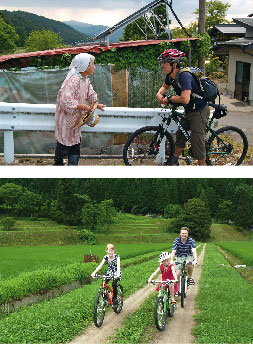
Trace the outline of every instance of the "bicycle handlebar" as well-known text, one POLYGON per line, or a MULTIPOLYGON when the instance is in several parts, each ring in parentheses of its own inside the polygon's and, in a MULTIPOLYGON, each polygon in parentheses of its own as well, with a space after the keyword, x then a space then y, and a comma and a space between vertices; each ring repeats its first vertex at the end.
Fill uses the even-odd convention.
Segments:
POLYGON ((93 278, 97 279, 114 279, 118 277, 114 276, 102 275, 95 275, 96 276, 93 278))
POLYGON ((184 264, 188 265, 192 265, 192 261, 191 261, 186 264, 186 261, 182 262, 175 262, 176 266, 177 265, 181 264, 180 265, 184 264))
POLYGON ((95 275, 94 279, 95 278, 98 279, 102 278, 105 279, 109 279, 113 278, 113 277, 106 275, 95 275))
POLYGON ((161 283, 164 284, 172 284, 176 282, 176 280, 169 280, 169 279, 165 281, 152 280, 151 282, 153 285, 161 283))

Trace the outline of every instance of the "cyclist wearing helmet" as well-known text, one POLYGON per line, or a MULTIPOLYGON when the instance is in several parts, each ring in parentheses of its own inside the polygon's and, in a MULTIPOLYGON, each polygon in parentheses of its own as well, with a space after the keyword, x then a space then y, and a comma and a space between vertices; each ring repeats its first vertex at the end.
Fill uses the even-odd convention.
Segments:
MULTIPOLYGON (((160 272, 162 273, 162 281, 166 281, 167 279, 174 280, 177 282, 177 277, 175 271, 174 263, 170 261, 171 257, 170 253, 166 252, 162 252, 159 257, 160 266, 158 267, 154 273, 152 273, 147 283, 151 283, 152 279, 160 272)), ((178 287, 177 283, 174 283, 169 285, 169 287, 171 298, 172 303, 176 303, 174 297, 174 293, 177 293, 178 289, 178 287)), ((161 282, 155 290, 160 291, 161 287, 161 282)), ((167 286, 166 285, 165 290, 167 290, 167 286)))
POLYGON ((186 227, 182 227, 180 231, 180 236, 175 239, 173 245, 171 256, 171 262, 169 263, 173 263, 173 260, 175 256, 176 272, 178 280, 180 280, 181 270, 182 269, 181 264, 186 260, 187 263, 192 261, 192 265, 188 265, 187 267, 188 271, 188 285, 191 284, 195 284, 193 278, 192 280, 193 265, 197 265, 197 255, 195 242, 192 238, 188 237, 188 235, 189 229, 186 227))
MULTIPOLYGON (((210 111, 207 103, 203 98, 202 92, 190 72, 185 71, 180 74, 180 65, 184 60, 185 54, 176 49, 167 49, 158 57, 158 61, 161 63, 162 69, 166 76, 165 82, 159 90, 156 96, 159 103, 165 105, 172 103, 182 104, 185 109, 185 113, 184 117, 181 121, 182 126, 187 130, 191 130, 190 138, 192 149, 193 157, 198 160, 198 165, 206 165, 205 130, 209 117, 210 111), (164 94, 166 94, 171 86, 173 87, 177 95, 173 96, 164 97, 164 94)), ((179 129, 176 134, 175 153, 170 162, 169 165, 178 165, 178 159, 185 147, 186 140, 182 132, 179 129)))

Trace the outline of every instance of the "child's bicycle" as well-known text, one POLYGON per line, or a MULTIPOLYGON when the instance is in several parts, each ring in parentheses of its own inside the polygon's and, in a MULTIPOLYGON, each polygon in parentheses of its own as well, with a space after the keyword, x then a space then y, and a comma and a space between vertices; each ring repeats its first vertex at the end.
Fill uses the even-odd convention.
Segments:
MULTIPOLYGON (((171 134, 169 133, 168 128, 173 119, 177 126, 183 133, 188 143, 190 139, 190 133, 182 127, 179 120, 183 117, 182 113, 176 110, 179 104, 174 104, 170 113, 161 113, 161 123, 157 126, 149 126, 143 127, 135 131, 128 139, 123 148, 123 158, 125 165, 131 166, 132 165, 168 165, 171 159, 174 154, 175 146, 174 140, 171 134)), ((221 104, 214 104, 210 103, 209 106, 212 106, 215 110, 206 127, 206 134, 208 138, 206 141, 206 161, 207 165, 240 165, 243 161, 246 155, 248 148, 248 142, 245 133, 239 128, 232 126, 228 126, 215 130, 211 127, 215 118, 220 118, 227 115, 226 106, 221 104)), ((191 146, 189 144, 188 147, 184 152, 183 156, 188 166, 193 162, 191 146)))
POLYGON ((169 288, 169 284, 171 284, 175 282, 174 280, 169 280, 169 279, 165 281, 158 281, 152 280, 151 283, 155 285, 156 284, 162 284, 161 286, 160 295, 157 297, 154 310, 154 314, 155 322, 157 329, 161 331, 165 328, 166 324, 167 316, 173 317, 175 309, 175 303, 172 303, 169 288), (165 286, 167 286, 167 291, 165 290, 165 286))
POLYGON ((180 284, 180 288, 181 302, 181 307, 184 308, 184 301, 186 297, 187 293, 188 285, 187 265, 191 265, 192 263, 193 262, 188 262, 186 265, 186 260, 182 263, 176 263, 177 265, 180 264, 181 266, 180 284))
MULTIPOLYGON (((94 277, 98 279, 102 278, 103 279, 102 283, 102 287, 99 288, 99 291, 97 297, 95 301, 94 310, 94 318, 93 316, 95 326, 99 328, 102 324, 104 319, 105 314, 106 306, 113 306, 113 300, 112 302, 113 294, 113 290, 105 281, 106 278, 110 278, 109 276, 101 275, 97 275, 94 277)), ((115 313, 120 313, 122 309, 123 305, 123 289, 122 285, 118 284, 117 287, 117 295, 118 305, 116 309, 112 307, 115 313)))

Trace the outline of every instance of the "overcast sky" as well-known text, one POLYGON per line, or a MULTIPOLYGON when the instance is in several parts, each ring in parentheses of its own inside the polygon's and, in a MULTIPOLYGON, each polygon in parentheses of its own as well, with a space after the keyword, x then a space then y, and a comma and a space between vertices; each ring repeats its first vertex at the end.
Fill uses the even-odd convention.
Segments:
MULTIPOLYGON (((0 0, 0 9, 6 9, 10 11, 17 10, 21 10, 44 16, 51 19, 62 21, 74 20, 86 23, 100 25, 112 26, 152 1, 150 0, 97 0, 95 1, 87 0, 5 0, 0 0)), ((192 21, 196 20, 196 16, 192 14, 199 5, 199 0, 174 0, 172 2, 174 10, 184 25, 188 25, 192 21)), ((224 3, 230 3, 231 6, 227 13, 228 14, 227 19, 246 17, 248 14, 253 12, 253 4, 252 0, 220 0, 224 3)), ((172 26, 178 26, 178 25, 171 12, 172 26)))

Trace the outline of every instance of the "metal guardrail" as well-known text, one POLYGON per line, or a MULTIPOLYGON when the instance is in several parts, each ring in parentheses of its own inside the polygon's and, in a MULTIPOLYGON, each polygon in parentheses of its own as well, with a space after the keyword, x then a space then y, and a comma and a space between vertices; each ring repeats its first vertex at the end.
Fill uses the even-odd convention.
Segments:
MULTIPOLYGON (((4 159, 5 163, 12 163, 14 160, 14 142, 13 131, 55 131, 55 115, 56 105, 52 104, 37 104, 15 103, 8 103, 0 102, 0 130, 4 131, 4 159)), ((86 126, 82 126, 82 132, 107 133, 131 133, 141 127, 149 125, 157 125, 160 121, 160 115, 163 113, 170 113, 171 109, 155 108, 137 108, 115 107, 106 107, 105 111, 97 110, 95 111, 100 117, 100 122, 93 128, 86 126)), ((172 122, 169 128, 170 133, 175 133, 177 129, 176 123, 172 122)))

